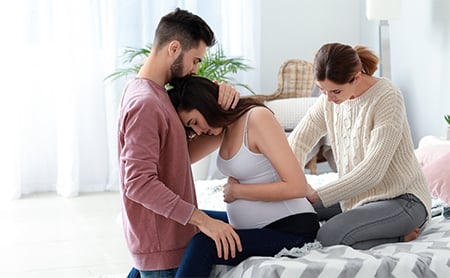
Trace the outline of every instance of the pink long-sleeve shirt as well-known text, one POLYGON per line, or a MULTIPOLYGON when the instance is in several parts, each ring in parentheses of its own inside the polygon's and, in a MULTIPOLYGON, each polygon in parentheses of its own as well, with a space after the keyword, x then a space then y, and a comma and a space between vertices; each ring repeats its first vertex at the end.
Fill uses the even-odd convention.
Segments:
POLYGON ((118 138, 122 207, 123 227, 126 241, 134 261, 135 267, 141 270, 158 270, 178 267, 188 242, 197 231, 195 226, 187 224, 197 204, 186 139, 184 128, 170 100, 165 88, 147 79, 137 78, 129 83, 125 89, 120 109, 118 132, 118 138))

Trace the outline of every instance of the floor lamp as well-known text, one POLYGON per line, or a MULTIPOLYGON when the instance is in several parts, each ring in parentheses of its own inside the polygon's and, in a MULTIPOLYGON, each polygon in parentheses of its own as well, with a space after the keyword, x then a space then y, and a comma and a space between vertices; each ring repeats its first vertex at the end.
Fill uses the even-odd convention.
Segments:
POLYGON ((380 62, 380 76, 385 77, 391 79, 390 51, 390 47, 389 26, 388 20, 395 19, 400 16, 401 6, 401 0, 366 0, 366 15, 369 20, 379 20, 379 40, 380 62))

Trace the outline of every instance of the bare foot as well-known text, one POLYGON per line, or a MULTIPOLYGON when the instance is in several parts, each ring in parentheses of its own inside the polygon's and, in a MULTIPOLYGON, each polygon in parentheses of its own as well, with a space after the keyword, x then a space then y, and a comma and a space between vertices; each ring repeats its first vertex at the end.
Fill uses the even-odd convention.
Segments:
POLYGON ((417 239, 418 235, 419 237, 419 232, 420 230, 421 229, 417 228, 416 229, 407 234, 403 237, 403 241, 406 242, 407 242, 417 239))

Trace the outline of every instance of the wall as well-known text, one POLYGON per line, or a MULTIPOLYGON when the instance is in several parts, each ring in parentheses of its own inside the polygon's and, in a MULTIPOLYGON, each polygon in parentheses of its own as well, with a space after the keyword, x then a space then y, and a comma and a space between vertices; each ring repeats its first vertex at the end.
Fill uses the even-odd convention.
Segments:
POLYGON ((414 141, 417 145, 420 138, 426 135, 446 136, 447 125, 443 118, 445 114, 450 114, 450 20, 449 14, 450 8, 450 0, 403 0, 402 15, 400 19, 391 22, 391 46, 392 68, 392 79, 401 89, 405 97, 406 107, 411 127, 414 141))
MULTIPOLYGON (((390 21, 391 53, 391 69, 392 79, 402 91, 404 95, 406 108, 414 142, 416 146, 421 137, 428 135, 445 136, 447 126, 443 118, 444 114, 450 114, 450 74, 449 70, 450 60, 450 18, 448 14, 450 7, 450 0, 403 0, 401 18, 390 21)), ((348 0, 344 1, 326 0, 262 0, 261 7, 261 94, 270 94, 276 89, 279 66, 287 59, 296 58, 312 61, 314 53, 323 43, 337 41, 353 45, 358 44, 366 45, 378 54, 378 21, 368 21, 365 14, 365 0, 348 0)))
POLYGON ((344 1, 328 0, 262 0, 261 5, 261 59, 260 63, 261 69, 261 94, 270 94, 274 92, 277 86, 277 76, 280 65, 287 59, 297 58, 312 61, 315 53, 323 43, 335 41, 351 44, 359 43, 361 26, 360 27, 361 0, 348 0, 344 1))

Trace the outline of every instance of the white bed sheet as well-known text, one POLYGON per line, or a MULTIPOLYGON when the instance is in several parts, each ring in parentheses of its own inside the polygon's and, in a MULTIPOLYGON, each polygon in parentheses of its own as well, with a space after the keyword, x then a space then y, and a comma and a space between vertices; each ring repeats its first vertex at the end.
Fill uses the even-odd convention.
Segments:
MULTIPOLYGON (((226 178, 222 179, 202 180, 195 181, 197 197, 198 205, 199 209, 212 210, 226 210, 226 206, 223 200, 223 196, 222 187, 226 182, 226 178)), ((313 187, 317 187, 321 185, 336 179, 337 177, 337 173, 331 172, 318 175, 313 175, 305 174, 308 181, 313 187)))

